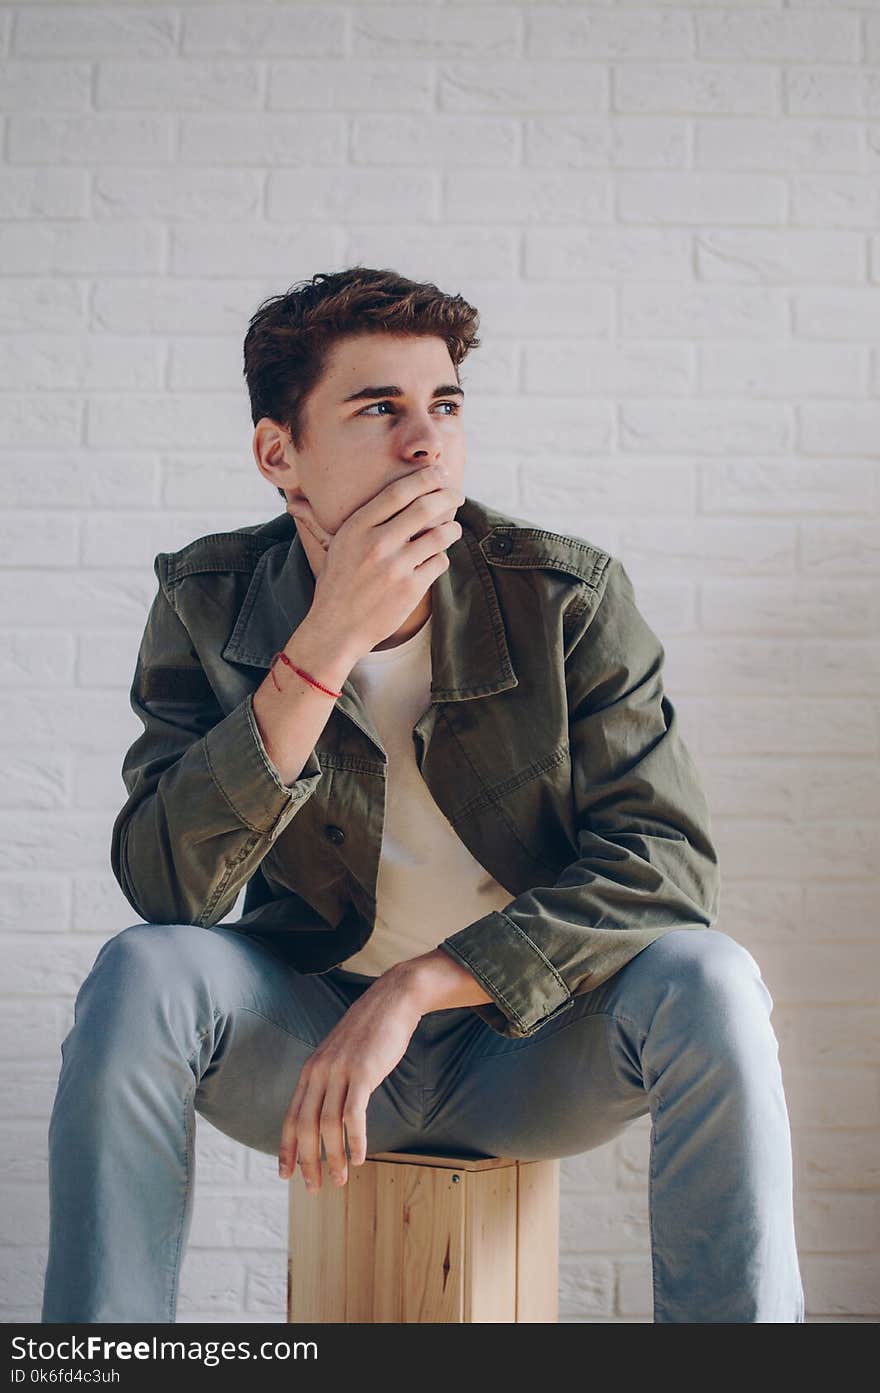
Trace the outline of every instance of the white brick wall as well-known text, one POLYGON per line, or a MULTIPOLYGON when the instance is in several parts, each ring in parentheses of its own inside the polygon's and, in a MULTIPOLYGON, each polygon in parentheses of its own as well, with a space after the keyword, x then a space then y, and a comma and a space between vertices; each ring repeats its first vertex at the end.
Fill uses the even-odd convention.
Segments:
MULTIPOLYGON (((880 3, 876 0, 428 0, 393 3, 32 0, 0 6, 0 601, 0 742, 0 931, 3 935, 0 1320, 38 1320, 47 1233, 46 1128, 74 996, 102 941, 134 920, 109 873, 109 828, 124 795, 118 767, 139 726, 126 705, 136 646, 155 585, 151 558, 208 530, 272 517, 281 502, 255 469, 240 352, 247 320, 260 299, 314 273, 363 260, 458 290, 481 309, 484 346, 463 367, 471 389, 468 492, 552 527, 585 535, 625 559, 646 613, 667 643, 667 682, 707 787, 726 881, 721 926, 756 954, 773 997, 796 1154, 797 1227, 810 1321, 875 1321, 880 1313, 878 798, 880 322, 880 3)), ((181 1282, 179 1320, 283 1321, 286 1197, 270 1158, 243 1149, 199 1121, 195 1217, 181 1282)), ((650 1321, 647 1117, 611 1147, 564 1162, 561 1310, 564 1321, 650 1321)))

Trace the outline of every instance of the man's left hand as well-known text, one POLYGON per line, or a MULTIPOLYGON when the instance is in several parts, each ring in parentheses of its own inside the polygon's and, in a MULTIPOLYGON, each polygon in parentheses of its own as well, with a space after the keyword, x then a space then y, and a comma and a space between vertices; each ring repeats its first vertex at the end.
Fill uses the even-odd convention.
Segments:
POLYGON ((410 985, 409 976, 392 970, 381 975, 350 1007, 305 1063, 282 1125, 278 1175, 288 1179, 299 1156, 303 1177, 311 1194, 319 1192, 321 1184, 321 1138, 332 1177, 338 1185, 344 1184, 348 1175, 343 1129, 347 1132, 351 1164, 360 1166, 367 1157, 366 1113, 369 1097, 401 1060, 423 1012, 410 985))

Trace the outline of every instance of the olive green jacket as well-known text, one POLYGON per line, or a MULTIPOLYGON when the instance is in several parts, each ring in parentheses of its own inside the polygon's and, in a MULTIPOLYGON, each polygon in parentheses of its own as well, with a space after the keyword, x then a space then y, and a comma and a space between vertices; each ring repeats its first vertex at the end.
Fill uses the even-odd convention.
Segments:
MULTIPOLYGON (((457 514, 464 533, 448 548, 449 568, 432 584, 431 701, 412 731, 415 760, 435 802, 475 858, 512 895, 509 904, 457 929, 438 945, 478 979, 493 1001, 473 1008, 498 1034, 530 1036, 671 928, 712 926, 720 903, 720 874, 704 793, 661 678, 665 650, 637 608, 632 583, 621 562, 585 540, 543 529, 468 497, 457 514)), ((141 643, 129 700, 145 728, 124 757, 122 775, 129 796, 113 824, 112 869, 128 901, 145 922, 212 926, 225 918, 247 885, 242 917, 225 926, 255 935, 301 973, 323 973, 356 953, 371 936, 383 829, 387 760, 374 725, 349 680, 299 777, 286 786, 265 749, 253 715, 252 694, 312 603, 315 581, 294 521, 286 512, 263 524, 212 534, 154 559, 158 585, 141 643)))

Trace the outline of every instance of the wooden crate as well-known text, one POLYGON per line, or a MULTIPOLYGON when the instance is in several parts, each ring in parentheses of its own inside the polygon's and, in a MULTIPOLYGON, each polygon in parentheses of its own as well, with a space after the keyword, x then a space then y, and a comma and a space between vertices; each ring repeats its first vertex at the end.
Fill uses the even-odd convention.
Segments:
POLYGON ((471 1158, 411 1153, 378 1153, 350 1169, 347 1184, 336 1187, 325 1164, 320 1192, 310 1196, 299 1172, 290 1180, 288 1322, 376 1323, 557 1322, 558 1316, 559 1160, 525 1162, 507 1158, 471 1158))

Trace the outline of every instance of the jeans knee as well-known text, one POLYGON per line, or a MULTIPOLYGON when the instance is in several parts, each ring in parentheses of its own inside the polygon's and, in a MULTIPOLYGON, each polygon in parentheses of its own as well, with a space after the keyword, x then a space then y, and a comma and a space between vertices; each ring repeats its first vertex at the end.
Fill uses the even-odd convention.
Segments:
POLYGON ((163 980, 167 978, 169 961, 181 962, 180 946, 188 932, 193 933, 192 925, 137 923, 123 929, 108 939, 100 948, 91 971, 112 969, 128 980, 140 974, 149 976, 155 969, 163 980))
POLYGON ((199 967, 198 954, 190 936, 200 931, 191 925, 136 923, 111 936, 102 946, 76 998, 74 1019, 97 1048, 131 1058, 160 1032, 170 1032, 183 1048, 190 1049, 194 1031, 209 1029, 214 1021, 214 1005, 209 981, 199 967))
POLYGON ((81 985, 76 1002, 76 1016, 91 1009, 106 1019, 121 1017, 133 1021, 141 1014, 155 1014, 156 1010, 165 1011, 173 1005, 183 1007, 188 1016, 196 1003, 200 1008, 204 988, 190 936, 199 930, 190 925, 138 923, 125 928, 108 939, 99 950, 89 974, 81 985))
POLYGON ((732 1085, 747 1078, 779 1085, 779 1046, 771 1020, 773 1002, 755 959, 741 943, 719 930, 701 927, 671 931, 653 942, 638 958, 652 956, 650 1001, 654 1007, 647 1026, 647 1057, 655 1079, 672 1063, 702 1079, 726 1080, 732 1085))
POLYGON ((684 999, 694 1016, 705 1021, 709 1028, 719 1028, 725 1020, 744 1021, 757 1009, 769 1017, 773 1007, 773 1000, 763 980, 758 962, 743 945, 723 931, 702 927, 668 934, 656 942, 664 946, 665 969, 678 997, 684 999))

